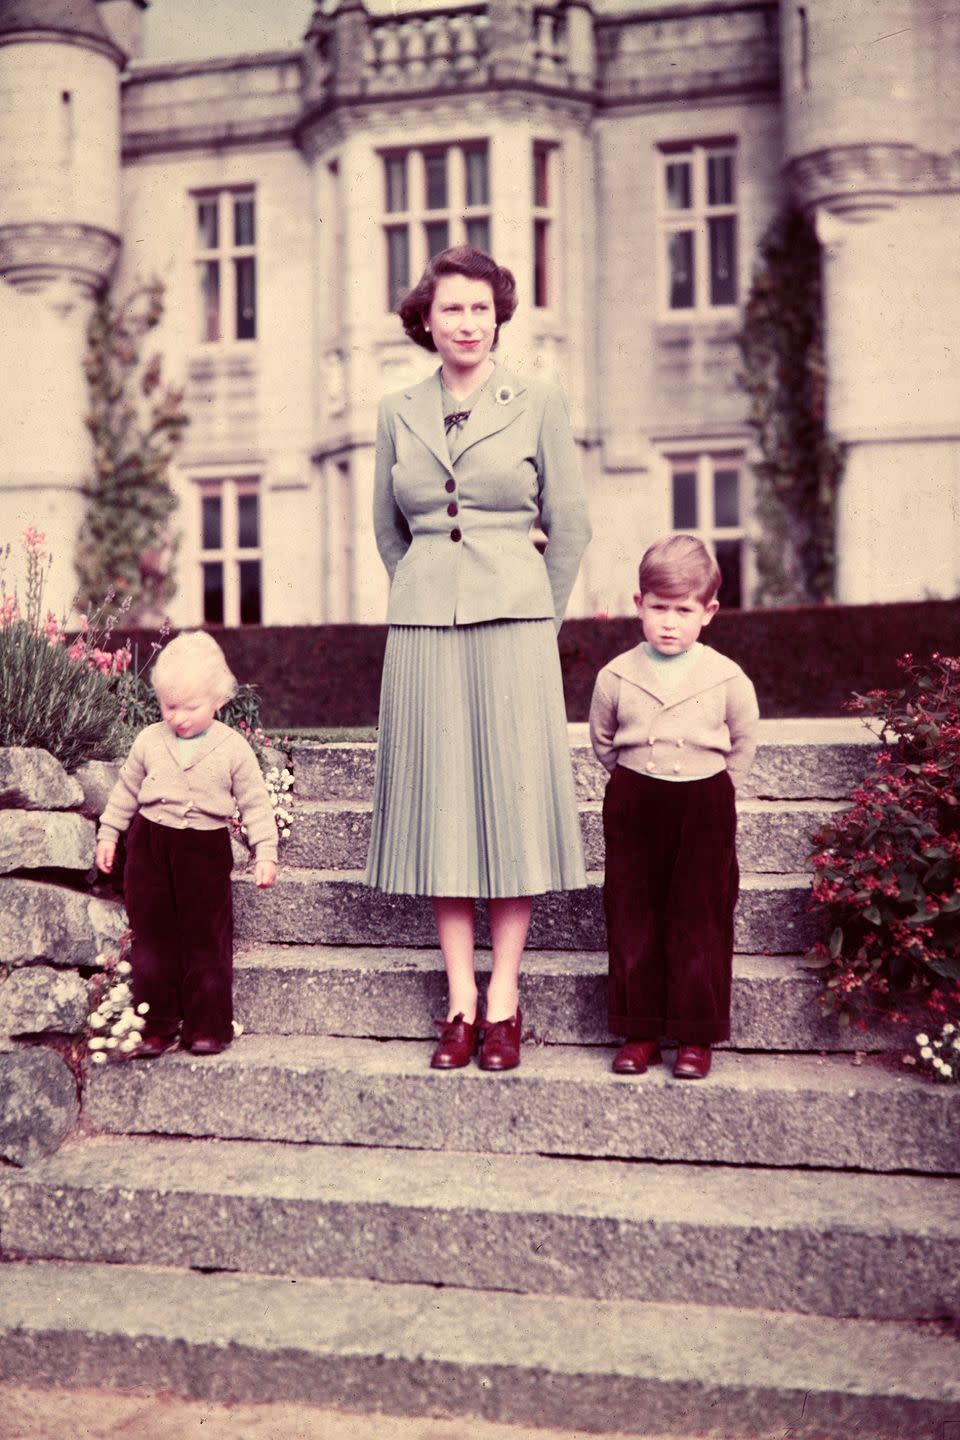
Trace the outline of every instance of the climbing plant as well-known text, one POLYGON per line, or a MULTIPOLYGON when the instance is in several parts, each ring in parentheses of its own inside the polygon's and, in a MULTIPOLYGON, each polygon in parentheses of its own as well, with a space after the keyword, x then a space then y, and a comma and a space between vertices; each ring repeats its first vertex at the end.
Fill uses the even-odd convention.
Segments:
POLYGON ((743 363, 739 378, 750 399, 749 418, 761 456, 754 464, 757 515, 762 533, 757 546, 757 604, 769 606, 826 601, 833 597, 835 558, 835 502, 844 462, 844 450, 827 433, 825 414, 827 376, 824 349, 822 281, 819 245, 811 224, 799 210, 790 207, 776 218, 764 235, 738 341, 743 363))
POLYGON ((127 602, 126 624, 157 623, 175 589, 173 569, 176 541, 170 524, 177 502, 168 478, 169 467, 189 420, 183 408, 183 391, 163 384, 160 354, 142 360, 142 345, 163 314, 163 283, 154 281, 139 285, 121 302, 107 290, 98 300, 90 323, 84 367, 91 400, 86 420, 93 442, 93 474, 84 490, 88 505, 79 535, 75 562, 79 578, 78 608, 100 604, 105 594, 111 593, 118 605, 127 602))

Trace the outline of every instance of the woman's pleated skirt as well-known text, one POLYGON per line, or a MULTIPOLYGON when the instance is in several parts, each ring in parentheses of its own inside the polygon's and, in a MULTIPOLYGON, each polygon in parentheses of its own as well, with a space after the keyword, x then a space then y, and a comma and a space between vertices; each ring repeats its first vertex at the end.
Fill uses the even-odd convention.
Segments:
POLYGON ((372 827, 366 883, 385 892, 448 897, 503 898, 585 887, 586 882, 554 623, 546 619, 501 621, 450 628, 393 626, 388 632, 382 682, 372 827))

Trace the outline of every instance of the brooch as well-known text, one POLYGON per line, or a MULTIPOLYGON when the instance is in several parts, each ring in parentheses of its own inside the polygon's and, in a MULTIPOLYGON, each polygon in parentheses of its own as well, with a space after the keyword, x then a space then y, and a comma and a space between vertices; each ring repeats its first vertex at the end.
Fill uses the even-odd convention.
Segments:
POLYGON ((514 393, 511 387, 504 385, 497 389, 495 396, 496 403, 503 405, 511 403, 514 398, 514 393))

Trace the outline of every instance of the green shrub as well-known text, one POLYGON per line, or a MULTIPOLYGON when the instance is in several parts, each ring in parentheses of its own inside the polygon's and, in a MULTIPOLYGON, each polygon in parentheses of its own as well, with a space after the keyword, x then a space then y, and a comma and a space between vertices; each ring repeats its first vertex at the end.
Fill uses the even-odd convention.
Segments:
POLYGON ((120 703, 104 674, 77 662, 63 646, 52 643, 21 619, 0 628, 0 745, 34 747, 47 750, 69 770, 88 758, 108 758, 115 754, 120 740, 120 703))

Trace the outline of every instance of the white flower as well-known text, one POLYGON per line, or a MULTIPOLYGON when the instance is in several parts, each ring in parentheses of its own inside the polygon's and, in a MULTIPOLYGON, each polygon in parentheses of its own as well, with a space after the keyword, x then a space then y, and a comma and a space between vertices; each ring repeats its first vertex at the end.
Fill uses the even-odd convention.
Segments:
POLYGON ((118 975, 127 975, 131 973, 132 967, 129 961, 122 960, 117 963, 115 970, 118 975))
POLYGON ((92 1051, 97 1051, 102 1050, 106 1047, 107 1043, 106 1039, 102 1037, 92 1037, 88 1042, 88 1048, 92 1051))
POLYGON ((141 1002, 136 1008, 137 1014, 142 1016, 147 1014, 149 1010, 149 1004, 146 1002, 141 1002))
POLYGON ((942 1026, 942 1035, 947 1036, 953 1034, 956 1028, 954 1024, 948 1022, 942 1026))
POLYGON ((126 1026, 122 1019, 116 1022, 111 1028, 110 1034, 112 1036, 120 1038, 126 1033, 126 1026))
POLYGON ((235 1020, 232 1023, 233 1034, 236 1038, 242 1035, 244 1030, 243 1024, 235 1020))
POLYGON ((933 1058, 933 1051, 929 1044, 920 1049, 921 1058, 929 1060, 933 1058))
POLYGON ((104 1042, 105 1047, 108 1049, 114 1049, 118 1047, 120 1041, 114 1036, 109 1036, 104 1042))
POLYGON ((98 1010, 88 1017, 88 1023, 92 1029, 102 1029, 106 1024, 106 1019, 98 1010))
POLYGON ((116 1003, 122 1004, 128 998, 128 987, 124 984, 118 984, 111 987, 108 993, 108 999, 116 1003))
POLYGON ((495 394, 496 403, 502 405, 506 405, 512 402, 514 398, 514 393, 511 387, 507 385, 502 385, 497 390, 495 394))
POLYGON ((960 1037, 958 1037, 953 1040, 952 1045, 953 1050, 960 1050, 960 1037))
POLYGON ((100 1051, 92 1054, 91 1059, 94 1064, 104 1064, 107 1060, 106 1052, 100 1051))
POLYGON ((920 1033, 915 1036, 916 1045, 925 1046, 929 1045, 929 1037, 924 1033, 920 1033))
POLYGON ((135 1037, 129 1037, 121 1042, 119 1048, 122 1053, 130 1053, 136 1049, 140 1042, 139 1035, 135 1037))

